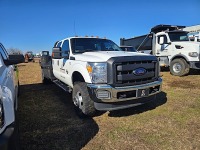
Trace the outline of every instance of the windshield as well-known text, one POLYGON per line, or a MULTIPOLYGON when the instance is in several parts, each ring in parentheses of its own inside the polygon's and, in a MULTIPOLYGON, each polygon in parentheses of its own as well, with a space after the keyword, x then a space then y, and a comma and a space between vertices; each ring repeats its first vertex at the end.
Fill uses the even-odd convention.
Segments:
POLYGON ((81 53, 95 51, 121 51, 121 50, 115 43, 110 40, 105 39, 91 38, 73 38, 75 39, 71 39, 71 44, 72 52, 75 53, 81 53))
POLYGON ((189 41, 189 39, 187 33, 188 32, 169 32, 168 35, 169 33, 169 37, 172 42, 175 41, 189 41))

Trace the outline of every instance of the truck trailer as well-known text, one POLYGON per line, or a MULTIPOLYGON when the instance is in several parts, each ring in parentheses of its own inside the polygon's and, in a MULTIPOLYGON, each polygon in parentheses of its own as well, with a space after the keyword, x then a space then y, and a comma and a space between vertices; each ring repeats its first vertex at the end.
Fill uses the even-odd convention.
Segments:
POLYGON ((170 73, 173 75, 179 76, 183 76, 189 73, 190 69, 200 69, 200 43, 198 42, 194 42, 189 40, 187 31, 183 31, 184 26, 161 25, 160 25, 157 25, 150 30, 152 31, 148 34, 128 39, 121 38, 120 41, 120 45, 132 46, 139 52, 144 53, 148 53, 154 55, 158 58, 160 66, 163 67, 169 67, 170 69, 170 73))

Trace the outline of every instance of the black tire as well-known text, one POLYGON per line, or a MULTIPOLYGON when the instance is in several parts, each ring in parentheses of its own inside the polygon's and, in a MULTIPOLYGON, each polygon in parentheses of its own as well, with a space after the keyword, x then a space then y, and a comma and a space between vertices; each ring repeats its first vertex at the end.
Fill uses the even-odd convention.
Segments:
POLYGON ((14 127, 14 131, 12 136, 9 142, 9 144, 8 149, 11 150, 21 150, 20 137, 19 126, 18 113, 19 112, 15 111, 15 118, 14 127))
POLYGON ((43 70, 41 71, 42 77, 42 83, 45 84, 49 84, 50 83, 50 79, 46 78, 44 75, 43 70))
POLYGON ((179 76, 183 76, 188 74, 190 70, 189 64, 183 59, 175 59, 171 62, 170 67, 170 72, 172 75, 179 76))
POLYGON ((73 89, 72 97, 73 103, 75 107, 76 112, 79 117, 84 117, 89 116, 91 117, 95 115, 96 111, 96 109, 95 109, 93 100, 91 99, 88 92, 87 87, 85 82, 75 82, 73 89))
POLYGON ((19 98, 21 90, 20 87, 19 80, 18 82, 18 86, 17 95, 19 98))

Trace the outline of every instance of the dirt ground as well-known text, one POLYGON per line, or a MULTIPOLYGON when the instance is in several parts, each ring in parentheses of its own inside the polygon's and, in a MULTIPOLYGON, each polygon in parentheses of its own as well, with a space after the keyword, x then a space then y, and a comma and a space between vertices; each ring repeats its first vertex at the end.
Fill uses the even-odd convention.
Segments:
POLYGON ((81 119, 75 114, 71 98, 71 94, 65 92, 53 84, 43 85, 41 82, 41 72, 39 63, 30 63, 19 64, 20 91, 19 104, 20 137, 22 148, 25 150, 74 150, 82 149, 89 150, 93 149, 98 150, 153 150, 157 149, 168 150, 200 150, 200 71, 193 71, 189 76, 181 77, 171 76, 168 71, 161 72, 163 79, 163 92, 159 94, 154 102, 140 106, 118 111, 106 112, 93 118, 87 119, 81 119))

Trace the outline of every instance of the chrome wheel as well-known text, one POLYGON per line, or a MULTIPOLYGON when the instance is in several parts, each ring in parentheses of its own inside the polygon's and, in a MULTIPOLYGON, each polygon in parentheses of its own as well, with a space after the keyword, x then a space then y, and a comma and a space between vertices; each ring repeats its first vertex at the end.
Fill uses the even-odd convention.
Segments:
POLYGON ((176 74, 177 73, 181 72, 182 68, 181 64, 179 63, 175 63, 173 66, 173 70, 176 74))
POLYGON ((80 107, 78 108, 82 109, 83 103, 83 99, 82 95, 80 91, 78 91, 75 96, 74 98, 74 102, 73 100, 75 106, 80 107))

